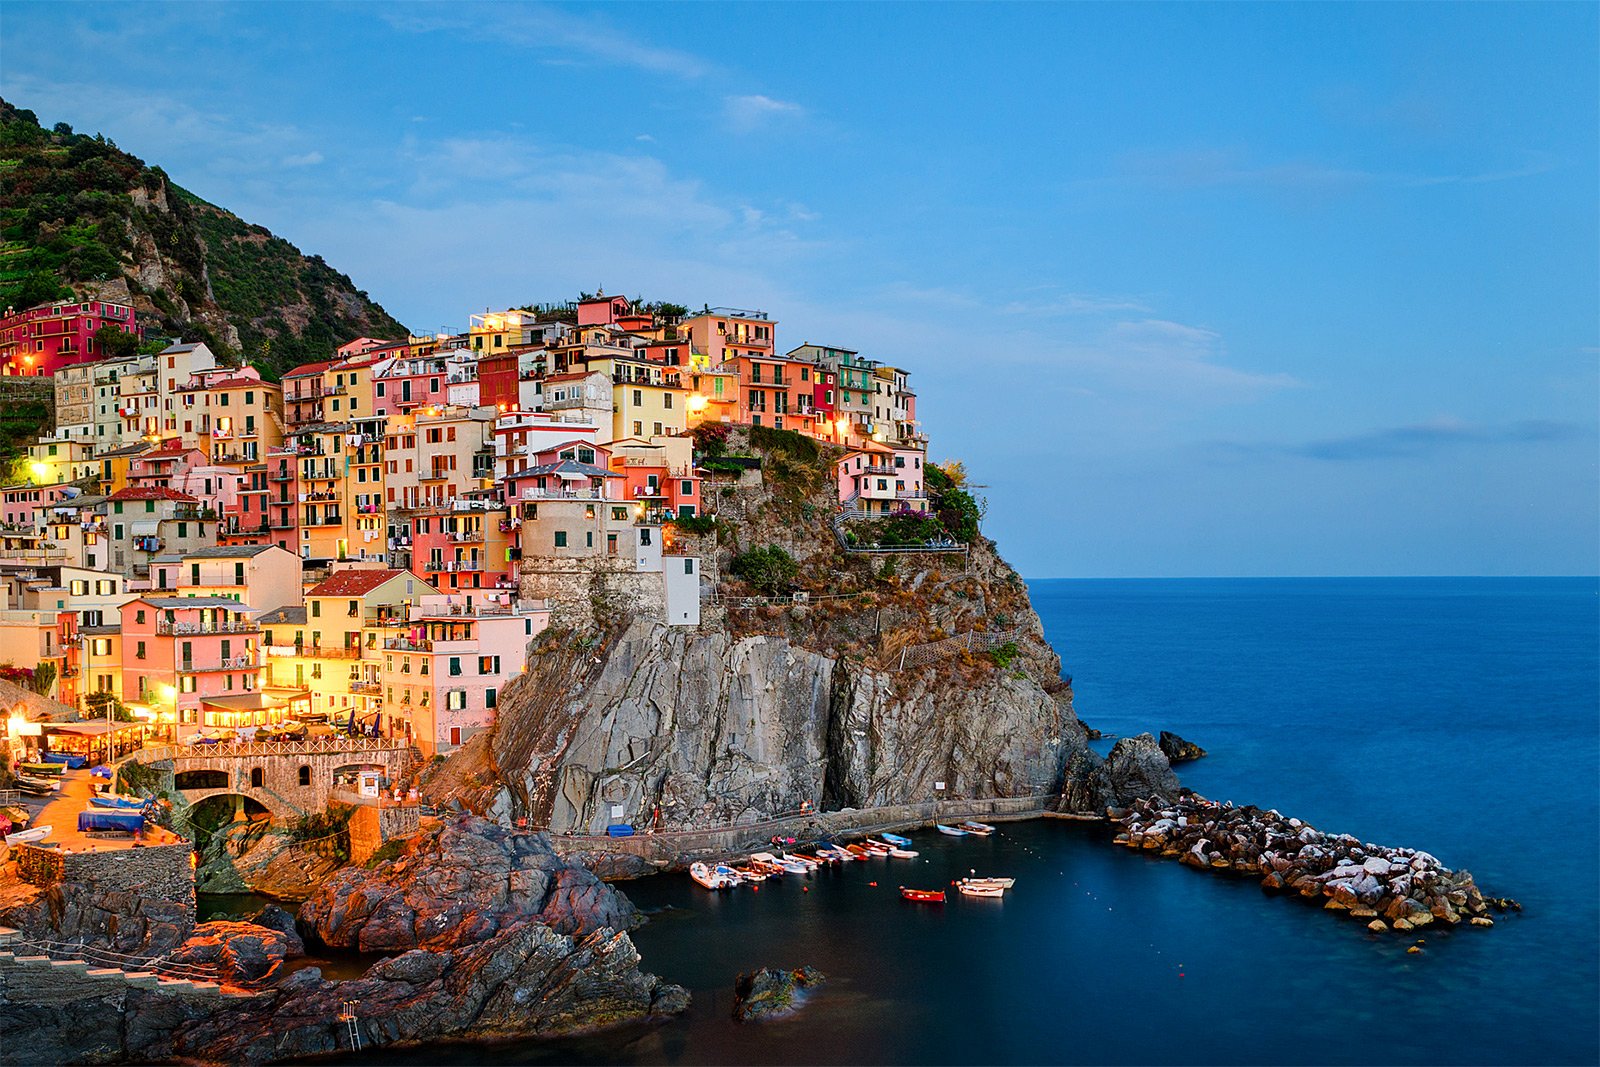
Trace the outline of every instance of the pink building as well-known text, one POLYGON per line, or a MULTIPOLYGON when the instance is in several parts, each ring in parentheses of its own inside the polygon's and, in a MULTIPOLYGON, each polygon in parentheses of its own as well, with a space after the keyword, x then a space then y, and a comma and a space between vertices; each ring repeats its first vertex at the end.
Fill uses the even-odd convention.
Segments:
POLYGON ((924 479, 925 454, 921 449, 897 448, 869 442, 849 453, 838 462, 837 469, 840 502, 846 506, 854 506, 869 515, 885 515, 907 510, 917 511, 926 510, 928 505, 924 479))
POLYGON ((0 521, 7 525, 34 528, 34 509, 53 505, 60 501, 81 494, 76 487, 58 484, 45 486, 23 485, 8 487, 0 492, 0 521))
POLYGON ((443 354, 397 358, 374 378, 374 411, 381 416, 412 412, 420 408, 447 406, 449 386, 446 359, 443 354))
POLYGON ((121 624, 123 692, 127 701, 150 708, 162 733, 174 740, 187 740, 201 728, 201 702, 211 697, 248 693, 257 689, 259 626, 251 620, 251 607, 223 597, 144 596, 120 607, 121 624))
POLYGON ((0 322, 0 376, 50 376, 63 367, 97 360, 105 356, 94 339, 95 332, 104 326, 114 326, 124 332, 142 335, 131 306, 95 300, 57 302, 18 312, 8 309, 0 322))
POLYGON ((385 639, 380 682, 390 735, 407 737, 427 756, 450 751, 490 726, 503 687, 525 669, 529 640, 548 626, 549 614, 546 609, 475 603, 463 596, 423 596, 410 612, 410 622, 404 634, 385 639))

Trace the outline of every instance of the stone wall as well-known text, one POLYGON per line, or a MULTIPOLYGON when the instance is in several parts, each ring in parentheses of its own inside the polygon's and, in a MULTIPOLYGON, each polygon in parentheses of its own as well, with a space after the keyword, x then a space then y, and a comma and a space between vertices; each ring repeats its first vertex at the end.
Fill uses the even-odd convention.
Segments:
POLYGON ((662 573, 637 571, 630 560, 609 556, 589 557, 525 556, 522 562, 519 595, 521 599, 546 600, 550 601, 552 625, 587 629, 625 615, 634 615, 665 622, 665 587, 662 573))
POLYGON ((79 883, 101 892, 124 892, 147 897, 183 908, 192 924, 195 916, 194 864, 192 846, 187 841, 174 844, 145 846, 102 852, 75 852, 63 856, 62 877, 64 881, 79 883))
POLYGON ((357 865, 365 864, 383 843, 418 832, 420 823, 420 805, 413 803, 381 806, 365 803, 356 806, 348 826, 350 862, 357 865))

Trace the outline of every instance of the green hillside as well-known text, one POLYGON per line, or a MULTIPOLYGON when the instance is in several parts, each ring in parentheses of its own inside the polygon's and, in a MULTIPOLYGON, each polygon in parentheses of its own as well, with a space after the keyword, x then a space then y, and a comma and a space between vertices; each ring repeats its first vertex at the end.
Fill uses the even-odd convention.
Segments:
POLYGON ((406 328, 318 256, 305 256, 292 244, 172 184, 163 171, 121 150, 108 138, 75 133, 64 122, 45 130, 32 113, 0 99, 0 306, 22 307, 88 293, 131 302, 157 333, 204 341, 217 352, 254 361, 273 376, 296 364, 326 357, 335 346, 358 336, 403 338, 406 328))

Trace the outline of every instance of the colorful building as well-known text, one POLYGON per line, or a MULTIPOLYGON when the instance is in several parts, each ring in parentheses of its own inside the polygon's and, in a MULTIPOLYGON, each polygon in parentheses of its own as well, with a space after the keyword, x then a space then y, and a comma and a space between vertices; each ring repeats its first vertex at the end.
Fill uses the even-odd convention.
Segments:
POLYGON ((104 355, 94 337, 97 330, 107 325, 142 338, 142 328, 137 324, 132 306, 102 300, 75 300, 50 303, 18 312, 8 309, 0 321, 0 376, 48 376, 65 366, 94 361, 104 355))
POLYGON ((185 741, 201 728, 201 703, 208 697, 256 691, 260 667, 258 653, 259 627, 252 619, 252 608, 232 599, 215 597, 146 596, 125 603, 120 609, 123 648, 122 689, 125 699, 155 713, 156 721, 175 726, 173 740, 185 741))

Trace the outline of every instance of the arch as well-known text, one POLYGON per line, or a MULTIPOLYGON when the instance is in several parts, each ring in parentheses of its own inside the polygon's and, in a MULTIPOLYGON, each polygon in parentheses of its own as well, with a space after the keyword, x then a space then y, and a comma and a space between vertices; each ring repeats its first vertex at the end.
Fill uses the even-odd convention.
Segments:
POLYGON ((227 788, 230 783, 230 776, 227 771, 210 768, 197 768, 189 770, 177 771, 174 775, 174 788, 181 790, 212 789, 227 788))
POLYGON ((250 773, 250 783, 252 788, 262 788, 265 784, 265 769, 259 766, 251 768, 250 773))
POLYGON ((309 787, 312 783, 312 768, 308 765, 301 765, 298 769, 297 783, 302 787, 309 787))
POLYGON ((276 815, 263 801, 239 792, 218 790, 193 801, 186 813, 188 831, 198 847, 204 848, 214 834, 239 821, 271 822, 276 815))

